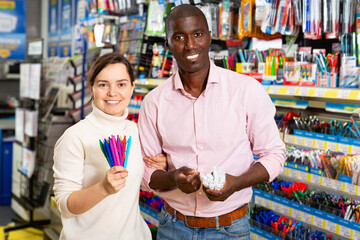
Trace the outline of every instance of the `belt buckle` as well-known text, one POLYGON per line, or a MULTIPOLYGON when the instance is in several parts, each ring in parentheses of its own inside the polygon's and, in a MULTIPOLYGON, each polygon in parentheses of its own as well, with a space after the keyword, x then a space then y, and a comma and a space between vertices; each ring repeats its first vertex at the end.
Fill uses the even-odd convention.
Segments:
POLYGON ((185 225, 190 228, 198 229, 201 227, 191 226, 189 225, 187 221, 188 220, 188 216, 184 215, 184 219, 185 217, 184 221, 185 225))

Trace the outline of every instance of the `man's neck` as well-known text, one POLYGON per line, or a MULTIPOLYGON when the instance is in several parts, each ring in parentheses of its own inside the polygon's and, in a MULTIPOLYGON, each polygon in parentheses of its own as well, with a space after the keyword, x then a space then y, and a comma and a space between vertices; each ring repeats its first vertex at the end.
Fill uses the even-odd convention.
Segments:
POLYGON ((206 71, 204 71, 196 73, 183 73, 179 71, 181 80, 183 84, 184 88, 184 90, 192 95, 193 97, 198 98, 205 89, 207 84, 208 76, 210 68, 206 71))

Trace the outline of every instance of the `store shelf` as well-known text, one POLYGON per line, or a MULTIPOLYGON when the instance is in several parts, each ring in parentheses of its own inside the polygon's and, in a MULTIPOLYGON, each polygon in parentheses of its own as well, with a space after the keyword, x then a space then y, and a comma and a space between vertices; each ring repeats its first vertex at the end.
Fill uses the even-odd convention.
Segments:
POLYGON ((155 226, 159 226, 159 224, 160 216, 153 211, 141 205, 140 206, 140 212, 144 219, 149 222, 155 226))
POLYGON ((274 211, 285 215, 304 222, 346 238, 355 239, 360 239, 360 224, 343 219, 336 216, 320 210, 288 200, 279 196, 264 192, 258 189, 254 189, 254 200, 255 204, 265 207, 274 211))
POLYGON ((360 195, 360 186, 352 184, 352 178, 348 176, 342 175, 339 176, 339 180, 331 179, 323 176, 322 170, 318 169, 310 168, 307 166, 302 165, 289 162, 285 162, 285 166, 284 171, 280 174, 283 176, 289 177, 303 182, 307 182, 313 184, 323 187, 328 188, 329 191, 334 190, 338 191, 343 194, 347 195, 350 194, 359 199, 360 195))
POLYGON ((313 97, 330 99, 349 100, 360 100, 360 89, 333 88, 312 87, 294 86, 285 86, 275 85, 271 85, 266 88, 268 94, 273 95, 298 96, 296 97, 313 97))
POLYGON ((154 88, 158 86, 164 81, 167 79, 165 78, 144 78, 142 79, 136 79, 135 82, 136 87, 154 88))
POLYGON ((278 240, 282 240, 282 238, 276 236, 257 227, 250 225, 250 239, 259 240, 265 239, 278 240))
POLYGON ((318 149, 325 150, 329 150, 337 152, 341 152, 351 154, 360 154, 360 140, 349 138, 341 137, 337 137, 337 136, 318 133, 309 132, 298 130, 294 130, 294 135, 289 134, 285 134, 284 138, 284 142, 288 144, 318 149))

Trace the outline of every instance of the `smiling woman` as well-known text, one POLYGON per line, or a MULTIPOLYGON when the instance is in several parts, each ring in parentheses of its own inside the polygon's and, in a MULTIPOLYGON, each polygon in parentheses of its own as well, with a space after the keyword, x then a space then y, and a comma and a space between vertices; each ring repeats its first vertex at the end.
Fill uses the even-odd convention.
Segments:
POLYGON ((130 102, 131 97, 134 89, 134 84, 131 80, 126 68, 126 66, 122 63, 114 63, 106 66, 96 77, 90 89, 91 94, 94 101, 95 106, 104 112, 110 115, 117 116, 122 116, 126 107, 127 107, 130 102))
MULTIPOLYGON (((139 203, 139 191, 144 169, 144 164, 141 153, 137 125, 133 122, 126 120, 128 113, 127 107, 130 101, 134 88, 134 77, 132 67, 124 57, 116 53, 110 53, 102 56, 95 61, 89 71, 88 77, 92 100, 93 111, 84 119, 66 130, 56 143, 54 153, 54 188, 55 198, 60 211, 63 228, 59 239, 143 239, 147 240, 151 239, 150 231, 140 214, 139 203), (110 168, 102 152, 99 142, 112 135, 128 139, 126 143, 127 152, 125 160, 127 160, 126 169, 118 164, 110 168)), ((166 168, 166 158, 162 157, 163 164, 161 168, 166 168)), ((113 144, 111 149, 117 149, 113 144)), ((111 152, 115 157, 116 152, 111 152)))

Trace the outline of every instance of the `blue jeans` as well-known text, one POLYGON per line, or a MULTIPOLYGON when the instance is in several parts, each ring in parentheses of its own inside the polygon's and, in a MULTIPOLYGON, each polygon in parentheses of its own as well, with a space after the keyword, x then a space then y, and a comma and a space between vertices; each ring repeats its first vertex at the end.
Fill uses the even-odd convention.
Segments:
POLYGON ((183 221, 177 219, 170 214, 166 210, 163 206, 161 213, 157 235, 157 240, 201 240, 222 239, 250 240, 250 226, 249 219, 248 215, 236 220, 232 221, 232 225, 223 227, 215 228, 195 228, 187 227, 183 221))

